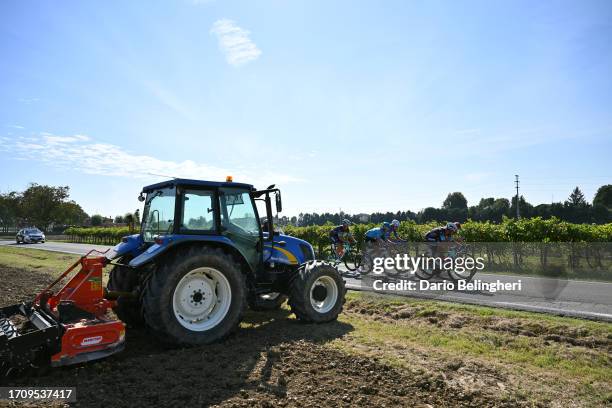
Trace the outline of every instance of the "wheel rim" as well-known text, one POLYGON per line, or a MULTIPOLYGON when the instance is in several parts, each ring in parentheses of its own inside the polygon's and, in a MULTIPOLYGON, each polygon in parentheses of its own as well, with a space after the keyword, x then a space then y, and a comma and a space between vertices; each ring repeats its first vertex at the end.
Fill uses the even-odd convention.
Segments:
POLYGON ((173 293, 173 311, 178 322, 187 329, 193 331, 206 331, 218 325, 225 317, 230 309, 231 299, 231 288, 226 276, 216 269, 207 267, 201 267, 188 272, 178 283, 173 293))
POLYGON ((335 305, 338 298, 338 287, 334 279, 329 276, 320 276, 313 284, 310 290, 310 301, 313 308, 319 313, 328 313, 335 305))

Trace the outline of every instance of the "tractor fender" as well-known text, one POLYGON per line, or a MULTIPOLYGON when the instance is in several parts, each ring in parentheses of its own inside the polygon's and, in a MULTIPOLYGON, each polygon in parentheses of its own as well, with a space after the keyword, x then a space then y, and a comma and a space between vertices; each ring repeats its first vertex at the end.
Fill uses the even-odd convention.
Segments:
POLYGON ((154 260, 161 255, 166 253, 170 250, 182 246, 195 243, 200 244, 204 244, 208 243, 227 248, 232 252, 240 256, 241 260, 244 264, 249 265, 250 272, 254 272, 241 251, 234 244, 228 237, 212 235, 208 236, 180 235, 172 235, 170 236, 164 236, 157 238, 155 243, 148 248, 142 253, 130 261, 129 266, 135 268, 139 267, 154 260))
POLYGON ((133 257, 137 257, 143 252, 144 248, 144 244, 142 236, 139 234, 132 234, 134 235, 124 236, 121 241, 121 242, 107 252, 105 256, 108 261, 123 257, 123 256, 128 254, 133 257))

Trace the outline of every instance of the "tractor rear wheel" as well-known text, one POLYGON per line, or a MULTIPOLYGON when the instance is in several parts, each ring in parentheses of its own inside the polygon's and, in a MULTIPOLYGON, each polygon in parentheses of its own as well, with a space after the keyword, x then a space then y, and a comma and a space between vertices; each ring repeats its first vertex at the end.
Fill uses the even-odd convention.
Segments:
POLYGON ((302 321, 320 323, 335 320, 342 310, 345 300, 345 296, 346 290, 344 281, 339 273, 331 264, 324 262, 311 261, 303 265, 299 268, 295 277, 290 286, 289 304, 293 313, 302 321))
MULTIPOLYGON (((119 265, 115 265, 110 272, 107 287, 108 291, 125 292, 133 292, 139 284, 139 279, 137 273, 129 267, 119 265)), ((134 298, 119 297, 113 310, 119 319, 127 325, 131 327, 141 327, 144 323, 141 313, 139 295, 134 298)), ((126 265, 130 260, 129 258, 124 257, 119 261, 126 265)))
POLYGON ((250 309, 256 311, 267 311, 280 309, 283 303, 287 300, 287 296, 277 292, 268 293, 259 295, 254 295, 250 296, 248 304, 250 309))
POLYGON ((219 249, 202 247, 193 247, 168 256, 155 270, 146 284, 142 298, 142 307, 144 319, 148 327, 164 342, 176 345, 195 345, 208 344, 221 340, 237 328, 246 306, 246 283, 240 265, 228 254, 219 249))

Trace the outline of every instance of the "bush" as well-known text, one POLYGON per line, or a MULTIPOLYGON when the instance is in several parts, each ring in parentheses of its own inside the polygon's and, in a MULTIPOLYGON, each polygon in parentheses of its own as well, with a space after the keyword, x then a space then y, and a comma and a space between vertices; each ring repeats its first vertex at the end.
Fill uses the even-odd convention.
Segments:
POLYGON ((126 227, 91 227, 87 228, 69 227, 63 233, 68 236, 71 242, 85 243, 107 245, 113 245, 118 243, 123 236, 130 235, 130 228, 126 227))
MULTIPOLYGON (((518 220, 505 218, 502 223, 496 224, 489 222, 477 222, 469 220, 462 225, 459 235, 469 242, 612 242, 612 224, 595 225, 589 224, 572 224, 553 217, 545 220, 539 217, 518 220)), ((65 232, 71 241, 98 244, 107 244, 111 245, 119 242, 122 237, 131 233, 129 227, 98 227, 82 228, 70 227, 65 232)), ((322 226, 308 226, 298 227, 289 225, 283 228, 286 234, 302 239, 312 244, 319 257, 328 252, 330 247, 329 234, 334 225, 329 223, 322 226)), ((418 224, 412 220, 401 222, 399 229, 399 235, 404 239, 415 242, 423 241, 424 235, 439 224, 434 223, 418 224)), ((358 224, 351 226, 351 231, 360 245, 363 241, 367 230, 379 225, 370 223, 368 224, 358 224)))

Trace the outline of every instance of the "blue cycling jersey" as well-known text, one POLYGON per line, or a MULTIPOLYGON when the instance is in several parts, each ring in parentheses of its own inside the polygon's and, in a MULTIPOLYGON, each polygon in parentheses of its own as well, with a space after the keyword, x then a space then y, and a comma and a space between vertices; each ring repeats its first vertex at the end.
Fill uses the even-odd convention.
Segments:
POLYGON ((397 231, 398 230, 393 229, 392 230, 388 230, 388 232, 386 234, 386 238, 389 239, 391 238, 391 235, 393 232, 395 240, 396 239, 399 240, 401 239, 398 234, 397 231))
POLYGON ((378 227, 377 228, 373 228, 367 231, 365 235, 367 238, 372 239, 381 239, 385 241, 387 240, 387 235, 382 228, 378 227))

